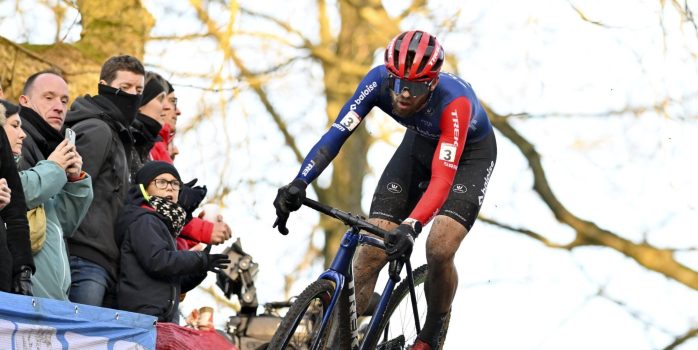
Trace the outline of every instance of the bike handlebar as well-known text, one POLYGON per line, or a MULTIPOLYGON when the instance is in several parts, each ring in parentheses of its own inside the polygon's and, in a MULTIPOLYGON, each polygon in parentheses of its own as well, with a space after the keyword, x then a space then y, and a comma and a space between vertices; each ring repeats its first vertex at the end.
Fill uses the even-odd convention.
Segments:
MULTIPOLYGON (((303 201, 303 204, 315 210, 327 215, 335 218, 341 221, 348 226, 356 227, 379 236, 381 238, 385 237, 386 231, 366 221, 359 216, 336 209, 306 197, 303 201)), ((408 257, 406 261, 396 260, 389 262, 389 277, 396 283, 400 281, 400 272, 406 262, 409 265, 408 257)))
POLYGON ((387 232, 379 227, 372 224, 364 220, 362 217, 336 209, 306 197, 303 201, 303 204, 315 210, 327 215, 335 218, 341 221, 346 225, 356 227, 379 236, 379 237, 383 238, 387 232))

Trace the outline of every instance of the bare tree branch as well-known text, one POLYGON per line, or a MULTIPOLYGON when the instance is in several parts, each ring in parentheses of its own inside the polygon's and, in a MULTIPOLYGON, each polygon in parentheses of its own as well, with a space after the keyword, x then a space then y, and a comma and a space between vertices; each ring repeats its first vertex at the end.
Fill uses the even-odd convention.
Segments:
POLYGON ((478 219, 484 222, 507 230, 512 232, 519 233, 539 241, 548 247, 553 248, 566 249, 570 250, 573 246, 555 243, 545 237, 541 234, 535 232, 528 229, 521 228, 517 228, 501 222, 480 215, 478 219))
POLYGON ((491 110, 488 105, 483 103, 495 127, 506 137, 515 144, 526 158, 533 174, 534 181, 533 188, 550 210, 558 221, 574 229, 576 233, 574 241, 568 244, 569 249, 586 245, 600 245, 613 249, 633 259, 646 268, 662 274, 683 284, 690 288, 698 290, 698 272, 677 261, 670 250, 657 248, 645 242, 635 243, 624 238, 615 233, 600 227, 593 222, 581 219, 569 211, 554 194, 550 186, 541 162, 540 154, 536 151, 534 146, 513 128, 509 123, 509 118, 497 114, 491 110))
POLYGON ((612 28, 612 26, 607 25, 599 21, 593 20, 587 17, 578 7, 574 5, 572 1, 568 0, 568 2, 573 9, 579 16, 583 21, 602 27, 607 28, 612 28))
POLYGON ((662 349, 665 350, 673 350, 678 348, 679 346, 696 337, 698 337, 698 328, 693 328, 688 330, 685 334, 677 338, 671 343, 662 349))

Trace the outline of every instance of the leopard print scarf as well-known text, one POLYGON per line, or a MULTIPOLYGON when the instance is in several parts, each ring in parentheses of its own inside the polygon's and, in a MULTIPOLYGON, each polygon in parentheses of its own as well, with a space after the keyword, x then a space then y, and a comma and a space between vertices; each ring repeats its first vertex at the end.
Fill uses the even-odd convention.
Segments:
POLYGON ((186 214, 183 208, 178 204, 170 201, 162 197, 156 196, 151 196, 149 200, 150 205, 160 214, 167 218, 166 222, 175 238, 179 235, 185 223, 186 214))

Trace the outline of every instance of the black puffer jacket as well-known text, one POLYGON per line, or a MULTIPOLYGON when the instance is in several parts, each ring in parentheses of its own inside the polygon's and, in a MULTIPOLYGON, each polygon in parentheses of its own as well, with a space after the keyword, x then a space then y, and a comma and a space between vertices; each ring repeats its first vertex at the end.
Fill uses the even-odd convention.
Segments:
POLYGON ((88 212, 78 229, 69 240, 69 254, 89 260, 103 267, 115 281, 117 274, 119 251, 114 240, 114 223, 128 191, 130 179, 129 166, 129 157, 134 143, 129 128, 130 123, 113 103, 99 95, 92 97, 88 95, 76 99, 67 115, 66 124, 76 132, 76 147, 83 160, 83 170, 92 177, 94 198, 88 212))
POLYGON ((189 291, 198 285, 207 276, 204 267, 204 257, 202 252, 178 251, 176 247, 175 238, 165 222, 166 218, 152 209, 147 203, 138 187, 134 186, 129 190, 127 201, 119 215, 116 226, 116 241, 120 248, 121 253, 120 272, 117 290, 117 304, 120 309, 157 316, 160 322, 176 322, 180 293, 189 291))
POLYGON ((14 274, 18 273, 22 265, 30 266, 34 272, 34 264, 30 246, 29 229, 26 213, 27 209, 23 193, 23 189, 7 137, 3 129, 0 133, 0 178, 5 178, 12 193, 10 203, 0 211, 0 291, 5 292, 10 291, 14 274))
POLYGON ((134 141, 134 147, 130 157, 130 161, 131 177, 135 179, 135 175, 140 169, 149 159, 149 153, 155 143, 162 139, 158 135, 163 126, 158 121, 140 113, 139 113, 133 121, 130 126, 134 141))

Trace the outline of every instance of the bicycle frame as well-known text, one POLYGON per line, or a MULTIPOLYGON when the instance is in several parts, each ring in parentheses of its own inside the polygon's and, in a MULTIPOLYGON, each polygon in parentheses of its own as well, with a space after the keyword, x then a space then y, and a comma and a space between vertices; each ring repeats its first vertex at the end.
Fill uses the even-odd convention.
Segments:
MULTIPOLYGON (((326 206, 306 198, 304 204, 323 213, 336 218, 351 226, 345 233, 341 241, 339 249, 329 268, 318 277, 334 282, 336 286, 330 302, 323 316, 319 334, 324 334, 328 323, 338 300, 344 289, 348 287, 350 307, 350 322, 352 342, 351 349, 359 349, 356 301, 352 268, 352 260, 358 244, 367 244, 385 250, 385 246, 382 240, 361 232, 361 228, 370 231, 375 231, 375 227, 367 223, 360 218, 326 206)), ((399 276, 402 265, 398 263, 394 269, 391 263, 390 272, 390 277, 384 288, 378 305, 371 318, 368 329, 360 348, 362 350, 367 350, 368 345, 366 340, 379 335, 375 334, 378 330, 380 323, 396 285, 400 280, 399 276)), ((404 264, 407 274, 407 278, 410 284, 410 292, 415 323, 418 333, 420 328, 411 265, 408 258, 404 264)), ((318 344, 314 344, 311 349, 316 349, 318 344)))

